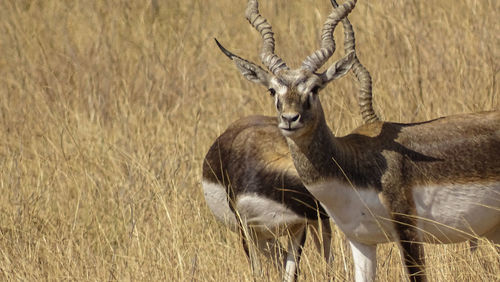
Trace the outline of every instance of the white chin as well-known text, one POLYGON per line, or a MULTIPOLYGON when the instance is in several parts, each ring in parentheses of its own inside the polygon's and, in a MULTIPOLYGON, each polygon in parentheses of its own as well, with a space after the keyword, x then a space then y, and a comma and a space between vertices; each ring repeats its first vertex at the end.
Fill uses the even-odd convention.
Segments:
POLYGON ((283 136, 288 137, 289 137, 296 134, 298 130, 292 130, 280 129, 283 136))

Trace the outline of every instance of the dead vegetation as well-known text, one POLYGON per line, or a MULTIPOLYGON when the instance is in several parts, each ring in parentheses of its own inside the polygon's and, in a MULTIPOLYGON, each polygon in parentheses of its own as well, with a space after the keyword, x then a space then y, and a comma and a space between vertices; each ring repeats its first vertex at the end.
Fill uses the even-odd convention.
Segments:
MULTIPOLYGON (((251 273, 237 236, 216 223, 206 207, 200 187, 201 162, 209 146, 228 124, 240 117, 252 114, 275 114, 268 93, 240 78, 233 65, 216 47, 213 38, 217 38, 236 53, 256 61, 261 38, 244 19, 245 1, 104 1, 9 0, 0 2, 0 200, 0 280, 96 280, 252 281, 251 273)), ((373 75, 375 108, 385 120, 406 122, 424 120, 445 115, 500 108, 498 81, 500 66, 500 3, 496 1, 392 1, 360 1, 350 18, 356 32, 359 57, 373 75)), ((261 1, 261 10, 276 30, 277 52, 293 67, 318 46, 321 25, 331 8, 328 1, 297 0, 293 1, 261 1)), ((500 279, 500 258, 491 245, 481 240, 478 251, 471 254, 466 244, 426 246, 430 281, 492 281, 500 279)), ((356 84, 351 76, 331 85, 322 92, 322 99, 331 127, 336 134, 345 134, 361 123, 355 96, 356 84)), ((338 230, 333 245, 336 261, 327 267, 309 244, 301 261, 303 280, 324 281, 328 277, 343 281, 352 281, 352 264, 341 234, 338 230)), ((404 278, 397 248, 389 244, 379 250, 379 281, 398 281, 404 278)), ((280 275, 270 267, 263 280, 275 281, 280 275)), ((337 42, 342 42, 341 29, 336 32, 337 42)))

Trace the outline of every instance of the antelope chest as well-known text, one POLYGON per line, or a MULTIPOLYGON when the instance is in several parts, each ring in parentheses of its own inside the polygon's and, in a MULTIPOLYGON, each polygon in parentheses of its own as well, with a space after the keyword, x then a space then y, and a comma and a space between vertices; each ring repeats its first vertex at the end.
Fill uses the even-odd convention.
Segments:
POLYGON ((388 211, 382 203, 379 198, 378 192, 373 189, 367 188, 360 189, 338 181, 333 180, 325 182, 306 186, 309 191, 319 200, 329 215, 348 238, 370 245, 379 243, 392 241, 396 234, 391 221, 388 211))

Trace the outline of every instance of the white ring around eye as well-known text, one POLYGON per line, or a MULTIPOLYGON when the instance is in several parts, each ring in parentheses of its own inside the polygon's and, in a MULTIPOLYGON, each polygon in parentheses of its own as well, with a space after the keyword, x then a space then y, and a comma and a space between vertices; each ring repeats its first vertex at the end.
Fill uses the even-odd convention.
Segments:
POLYGON ((306 84, 304 83, 300 83, 297 87, 297 89, 299 92, 300 93, 305 93, 306 89, 306 84))
POLYGON ((286 94, 288 91, 288 87, 279 82, 279 80, 274 77, 273 77, 270 82, 270 88, 273 88, 276 92, 276 94, 281 95, 286 94))

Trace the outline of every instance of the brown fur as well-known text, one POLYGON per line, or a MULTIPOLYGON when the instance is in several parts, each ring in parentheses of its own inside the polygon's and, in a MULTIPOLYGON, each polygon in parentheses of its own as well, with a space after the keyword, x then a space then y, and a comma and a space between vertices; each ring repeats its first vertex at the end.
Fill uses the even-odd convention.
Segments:
MULTIPOLYGON (((229 206, 235 216, 238 212, 237 198, 243 194, 256 194, 265 199, 272 200, 285 206, 295 212, 298 216, 303 217, 305 221, 281 222, 278 230, 266 230, 262 233, 257 225, 256 229, 246 227, 242 220, 237 220, 243 247, 254 271, 257 267, 249 247, 249 240, 253 241, 259 248, 263 247, 262 242, 271 240, 281 235, 290 235, 288 255, 284 256, 286 268, 290 255, 295 257, 297 267, 306 237, 307 225, 312 224, 322 224, 323 250, 326 259, 330 260, 330 252, 331 228, 329 224, 329 219, 325 211, 303 185, 296 171, 285 139, 278 130, 276 117, 250 116, 241 119, 230 125, 226 131, 218 137, 207 153, 203 166, 203 179, 207 182, 222 184, 226 189, 229 206), (312 220, 307 223, 305 219, 312 220)), ((289 273, 284 277, 293 280, 297 278, 298 272, 298 267, 294 269, 293 277, 288 277, 289 273)), ((272 253, 279 252, 271 255, 275 257, 282 251, 279 247, 277 250, 261 250, 272 253)), ((319 233, 312 236, 320 249, 319 233)), ((270 211, 259 211, 259 216, 265 213, 276 213, 271 209, 270 211)), ((243 218, 245 214, 239 213, 243 218)))
POLYGON ((393 217, 407 267, 412 280, 421 281, 425 279, 423 266, 424 262, 423 252, 416 228, 414 203, 411 190, 420 186, 435 184, 455 184, 500 182, 500 112, 496 111, 445 117, 426 122, 407 124, 380 122, 363 125, 351 134, 338 138, 333 137, 324 120, 316 125, 311 136, 302 136, 296 139, 289 137, 289 144, 295 164, 304 183, 309 184, 325 181, 333 178, 354 184, 359 189, 377 189, 383 202, 393 217))
POLYGON ((347 180, 344 175, 360 188, 369 187, 381 190, 388 185, 414 187, 432 184, 457 184, 500 181, 500 112, 486 112, 477 114, 457 115, 419 123, 405 124, 378 122, 364 125, 344 137, 334 138, 325 124, 318 125, 314 135, 310 139, 315 141, 305 146, 300 146, 303 141, 294 140, 291 145, 293 157, 297 157, 296 166, 302 168, 298 170, 303 181, 307 184, 334 177, 347 180), (333 158, 338 162, 342 170, 337 167, 333 158))
MULTIPOLYGON (((283 203, 296 212, 310 219, 317 219, 318 215, 317 209, 319 205, 303 185, 296 171, 287 145, 277 126, 276 117, 250 116, 241 119, 232 124, 214 143, 206 155, 203 167, 203 178, 213 183, 220 183, 228 189, 228 196, 233 202, 235 195, 243 193, 265 193, 267 198, 283 203), (262 187, 269 187, 263 190, 262 187)), ((328 217, 321 207, 320 212, 322 218, 328 217)))

